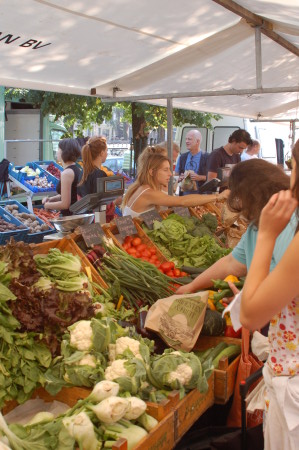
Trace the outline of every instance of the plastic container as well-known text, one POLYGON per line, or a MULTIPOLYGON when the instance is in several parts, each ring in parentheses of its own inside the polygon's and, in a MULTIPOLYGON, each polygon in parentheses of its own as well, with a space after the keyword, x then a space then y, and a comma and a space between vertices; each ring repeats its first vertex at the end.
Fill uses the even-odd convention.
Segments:
MULTIPOLYGON (((24 238, 24 242, 29 243, 41 243, 43 240, 44 236, 55 233, 57 231, 54 229, 49 227, 49 229, 47 230, 35 233, 29 233, 29 229, 28 227, 28 232, 24 238)), ((5 206, 14 204, 18 206, 18 212, 23 213, 32 214, 27 208, 17 201, 13 200, 9 200, 1 203, 0 205, 4 210, 5 206)), ((38 217, 36 215, 36 219, 40 225, 42 225, 46 223, 38 217)), ((18 218, 17 220, 21 222, 18 218)))
POLYGON ((6 232, 0 232, 0 244, 3 245, 7 243, 10 239, 12 237, 13 237, 15 241, 24 241, 25 243, 26 236, 29 230, 27 226, 26 228, 21 222, 9 213, 0 206, 0 218, 4 219, 5 221, 9 223, 14 224, 17 226, 22 226, 25 228, 14 230, 10 230, 6 232))
POLYGON ((9 165, 9 173, 11 177, 16 179, 28 189, 33 192, 36 193, 48 192, 55 191, 58 183, 58 179, 43 169, 39 167, 36 163, 30 162, 25 165, 28 166, 34 170, 39 169, 40 173, 39 177, 46 177, 48 182, 52 182, 52 187, 42 188, 37 187, 32 185, 27 181, 37 178, 34 176, 29 176, 29 178, 26 173, 19 172, 24 166, 17 166, 9 165))
POLYGON ((63 171, 63 167, 56 162, 52 160, 48 161, 42 160, 44 161, 33 161, 33 163, 37 165, 39 169, 41 169, 45 171, 51 175, 58 179, 57 177, 47 170, 48 166, 51 164, 55 167, 61 172, 63 171))

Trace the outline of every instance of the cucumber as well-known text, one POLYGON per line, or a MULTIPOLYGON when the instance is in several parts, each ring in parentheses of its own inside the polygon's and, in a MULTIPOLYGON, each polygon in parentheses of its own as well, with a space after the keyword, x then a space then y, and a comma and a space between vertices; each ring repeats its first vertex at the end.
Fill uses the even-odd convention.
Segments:
POLYGON ((225 356, 229 358, 239 355, 241 352, 241 346, 236 344, 237 345, 233 344, 228 346, 224 349, 214 358, 212 363, 215 369, 217 369, 219 364, 220 359, 225 356))
POLYGON ((229 346, 228 345, 225 341, 218 343, 218 344, 210 350, 212 350, 207 357, 212 359, 212 362, 217 356, 220 353, 225 349, 229 346))
POLYGON ((180 270, 189 274, 200 274, 206 270, 208 268, 206 267, 198 267, 182 266, 180 269, 180 270))
POLYGON ((206 360, 207 360, 209 356, 213 350, 215 348, 209 348, 202 352, 201 356, 199 356, 200 359, 202 363, 206 360))
POLYGON ((186 284, 187 284, 193 281, 193 278, 187 276, 185 277, 180 277, 174 278, 174 281, 179 283, 186 284))

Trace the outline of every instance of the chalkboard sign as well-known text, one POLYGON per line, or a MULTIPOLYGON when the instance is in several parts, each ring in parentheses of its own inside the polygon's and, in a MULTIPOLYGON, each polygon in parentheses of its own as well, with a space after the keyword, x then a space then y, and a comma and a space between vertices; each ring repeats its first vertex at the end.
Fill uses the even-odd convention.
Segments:
POLYGON ((130 215, 128 216, 124 216, 115 218, 115 222, 117 226, 119 233, 122 237, 124 237, 132 235, 137 234, 137 230, 131 216, 130 215))
POLYGON ((102 243, 103 238, 105 235, 100 223, 92 223, 92 224, 81 226, 80 229, 82 236, 87 247, 92 247, 93 245, 97 245, 102 243))
POLYGON ((190 213, 188 208, 186 207, 174 207, 173 209, 174 213, 179 215, 183 217, 190 217, 190 213))
POLYGON ((162 218, 156 209, 152 209, 154 210, 151 210, 141 214, 140 217, 141 218, 142 218, 145 224, 149 229, 153 229, 153 222, 156 221, 162 221, 162 218))

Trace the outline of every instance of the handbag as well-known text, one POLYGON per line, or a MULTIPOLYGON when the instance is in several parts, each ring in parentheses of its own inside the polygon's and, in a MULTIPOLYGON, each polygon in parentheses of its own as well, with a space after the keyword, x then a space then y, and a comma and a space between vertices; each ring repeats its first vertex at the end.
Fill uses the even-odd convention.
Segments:
MULTIPOLYGON (((250 350, 250 331, 242 327, 242 334, 241 355, 237 373, 234 391, 234 395, 232 405, 227 418, 227 426, 234 427, 242 427, 241 406, 240 383, 245 380, 263 366, 263 362, 259 361, 250 350)), ((247 427, 255 427, 263 422, 263 410, 257 410, 252 413, 247 412, 246 416, 247 420, 247 427)), ((260 380, 259 378, 251 387, 249 391, 253 390, 260 380)))

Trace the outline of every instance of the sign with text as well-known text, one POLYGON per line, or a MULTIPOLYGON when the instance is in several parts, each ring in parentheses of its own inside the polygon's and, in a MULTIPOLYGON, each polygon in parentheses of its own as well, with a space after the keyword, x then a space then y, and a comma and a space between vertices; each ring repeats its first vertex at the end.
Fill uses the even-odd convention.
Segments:
POLYGON ((82 236, 87 247, 92 247, 93 245, 97 245, 102 243, 103 238, 105 235, 100 223, 92 223, 92 224, 81 226, 80 229, 82 236))
POLYGON ((130 215, 128 216, 124 216, 115 218, 115 222, 119 232, 122 237, 133 235, 137 233, 137 230, 131 216, 130 215))
POLYGON ((153 222, 156 221, 162 221, 162 218, 156 209, 153 209, 153 210, 145 212, 140 215, 140 218, 142 218, 145 224, 149 229, 153 229, 153 222))
POLYGON ((188 208, 186 207, 174 207, 173 209, 174 213, 179 215, 183 217, 190 217, 190 212, 188 208))

